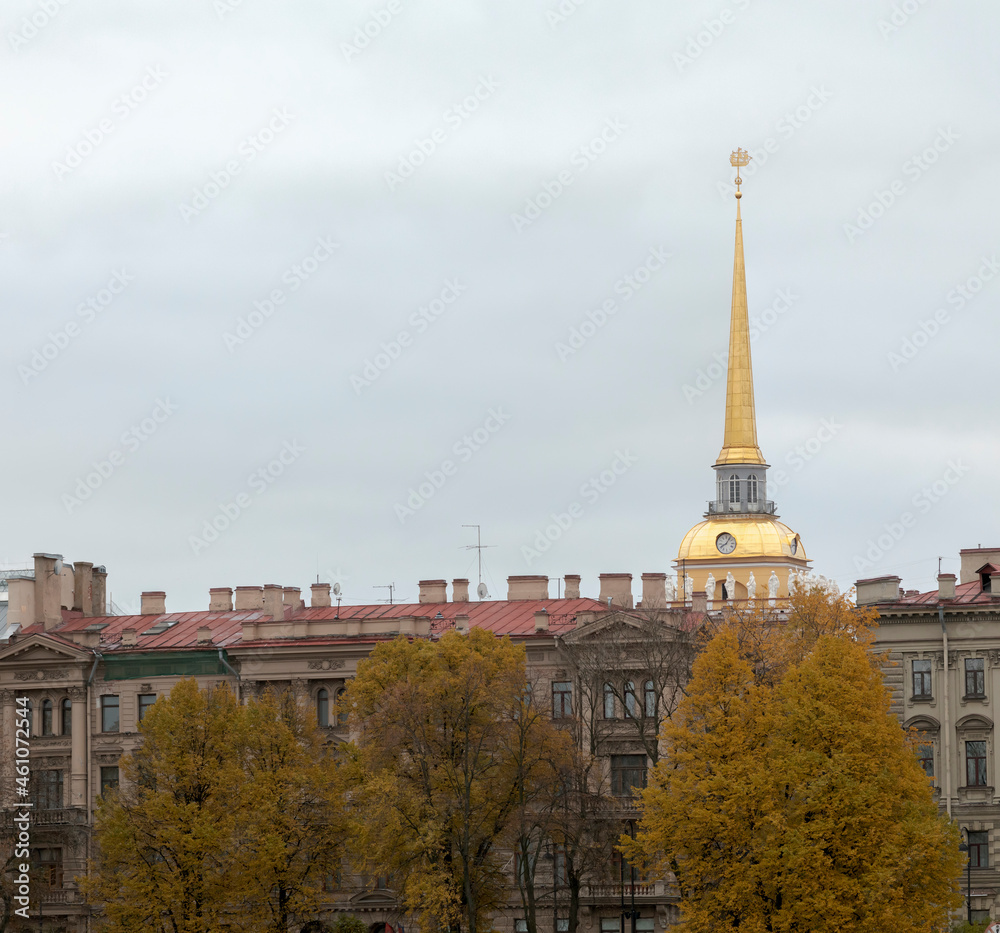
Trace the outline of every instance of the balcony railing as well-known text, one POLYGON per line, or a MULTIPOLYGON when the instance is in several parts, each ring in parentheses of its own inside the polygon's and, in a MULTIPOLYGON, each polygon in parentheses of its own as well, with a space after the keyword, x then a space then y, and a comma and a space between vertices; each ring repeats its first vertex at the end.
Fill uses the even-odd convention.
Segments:
MULTIPOLYGON (((32 806, 30 810, 31 823, 35 826, 58 826, 63 825, 82 826, 87 824, 87 811, 83 808, 61 808, 43 809, 32 806)), ((9 830, 13 827, 13 821, 16 808, 4 809, 0 815, 0 827, 9 830)))
MULTIPOLYGON (((620 883, 608 884, 594 884, 583 887, 582 896, 597 899, 609 899, 620 900, 623 892, 627 901, 632 895, 632 884, 627 881, 623 887, 620 883)), ((635 897, 661 897, 669 893, 665 882, 636 882, 634 887, 635 897)))
POLYGON ((42 892, 42 899, 43 905, 82 905, 84 901, 82 894, 79 890, 73 889, 52 889, 42 892))
POLYGON ((732 509, 729 503, 711 500, 708 503, 707 514, 738 514, 742 513, 765 514, 776 514, 776 502, 768 500, 759 501, 756 503, 741 503, 740 508, 732 509))

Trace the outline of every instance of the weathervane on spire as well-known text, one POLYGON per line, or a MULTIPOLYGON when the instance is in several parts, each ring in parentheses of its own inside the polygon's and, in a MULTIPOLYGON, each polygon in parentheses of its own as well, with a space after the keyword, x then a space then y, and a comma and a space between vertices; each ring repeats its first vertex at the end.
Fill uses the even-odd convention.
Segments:
POLYGON ((746 150, 738 149, 731 154, 730 161, 732 166, 736 168, 737 172, 735 183, 738 187, 735 196, 738 199, 742 197, 739 188, 742 182, 739 171, 740 167, 746 166, 752 158, 746 150))

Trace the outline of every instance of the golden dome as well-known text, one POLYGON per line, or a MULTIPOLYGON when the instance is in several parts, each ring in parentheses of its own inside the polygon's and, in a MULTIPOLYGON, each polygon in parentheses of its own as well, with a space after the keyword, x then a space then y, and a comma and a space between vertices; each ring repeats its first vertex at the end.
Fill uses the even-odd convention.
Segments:
POLYGON ((679 548, 677 560, 787 558, 805 562, 807 557, 797 533, 781 522, 772 518, 756 515, 738 516, 713 517, 693 527, 685 536, 679 548), (725 532, 736 540, 736 547, 727 554, 719 550, 716 540, 725 532), (793 540, 796 548, 793 552, 793 540))

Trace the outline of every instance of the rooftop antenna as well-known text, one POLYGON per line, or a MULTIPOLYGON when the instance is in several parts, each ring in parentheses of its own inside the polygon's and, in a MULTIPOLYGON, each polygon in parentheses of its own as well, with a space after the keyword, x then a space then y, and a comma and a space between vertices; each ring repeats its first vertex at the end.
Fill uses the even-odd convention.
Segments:
POLYGON ((476 549, 478 553, 478 579, 477 594, 480 600, 485 599, 488 595, 488 591, 482 579, 482 549, 496 546, 492 545, 483 546, 481 543, 481 529, 479 524, 463 524, 463 526, 477 529, 477 545, 472 545, 464 546, 464 549, 476 549))
POLYGON ((393 592, 395 587, 394 582, 393 584, 383 585, 376 585, 372 588, 384 588, 389 590, 389 594, 388 603, 390 606, 393 605, 393 592))

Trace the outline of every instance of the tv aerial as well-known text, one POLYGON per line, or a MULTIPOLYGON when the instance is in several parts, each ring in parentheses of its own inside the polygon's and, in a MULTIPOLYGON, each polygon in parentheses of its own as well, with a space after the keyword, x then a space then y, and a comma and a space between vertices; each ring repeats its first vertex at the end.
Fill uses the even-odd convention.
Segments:
POLYGON ((481 527, 477 524, 466 524, 461 527, 477 528, 477 544, 473 545, 463 546, 465 550, 475 549, 478 553, 478 578, 477 595, 480 600, 488 598, 489 594, 486 585, 482 579, 482 551, 487 548, 496 546, 492 545, 483 546, 481 543, 481 527))

